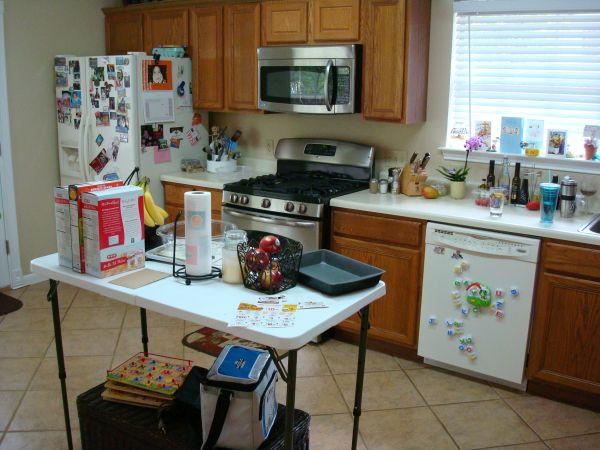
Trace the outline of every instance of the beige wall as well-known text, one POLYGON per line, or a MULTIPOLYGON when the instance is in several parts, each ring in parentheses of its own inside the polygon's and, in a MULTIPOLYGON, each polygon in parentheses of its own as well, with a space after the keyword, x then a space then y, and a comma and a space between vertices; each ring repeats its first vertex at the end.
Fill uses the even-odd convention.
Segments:
POLYGON ((8 0, 5 5, 5 38, 7 66, 9 113, 12 144, 12 152, 22 273, 29 273, 29 261, 36 257, 56 251, 52 189, 59 181, 56 121, 54 98, 53 58, 55 54, 67 53, 79 55, 104 53, 104 21, 101 7, 122 5, 121 0, 8 0))
POLYGON ((244 132, 240 146, 245 155, 254 158, 272 159, 266 151, 266 141, 272 138, 276 144, 278 139, 285 137, 323 137, 349 140, 374 145, 379 166, 392 164, 395 159, 403 160, 407 152, 417 151, 421 153, 429 151, 433 156, 430 166, 434 167, 443 160, 436 149, 445 142, 449 86, 452 27, 452 0, 432 0, 429 76, 427 121, 421 124, 407 125, 363 120, 360 114, 331 116, 276 114, 260 115, 223 113, 211 114, 211 124, 226 126, 232 131, 238 128, 244 132))

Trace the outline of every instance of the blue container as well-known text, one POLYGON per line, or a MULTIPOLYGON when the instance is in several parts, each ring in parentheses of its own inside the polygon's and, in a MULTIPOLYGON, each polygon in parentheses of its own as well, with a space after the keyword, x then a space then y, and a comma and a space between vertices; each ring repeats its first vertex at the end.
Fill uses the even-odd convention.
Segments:
POLYGON ((541 223, 552 223, 556 208, 557 204, 558 193, 560 188, 560 185, 553 183, 540 183, 541 201, 541 205, 540 209, 541 213, 541 223))

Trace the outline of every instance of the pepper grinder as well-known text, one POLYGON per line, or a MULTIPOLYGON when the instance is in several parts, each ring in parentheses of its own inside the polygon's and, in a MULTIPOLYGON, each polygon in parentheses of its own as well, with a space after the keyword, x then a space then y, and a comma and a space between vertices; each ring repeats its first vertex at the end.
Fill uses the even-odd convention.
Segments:
POLYGON ((560 210, 560 216, 563 218, 570 218, 574 216, 576 209, 576 204, 577 182, 572 178, 566 175, 561 182, 560 187, 560 204, 559 202, 560 210))

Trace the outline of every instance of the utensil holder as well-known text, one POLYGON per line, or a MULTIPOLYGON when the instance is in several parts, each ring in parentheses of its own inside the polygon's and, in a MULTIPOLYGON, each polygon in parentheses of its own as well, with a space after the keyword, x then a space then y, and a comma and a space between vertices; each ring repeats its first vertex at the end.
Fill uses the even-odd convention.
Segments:
POLYGON ((425 182, 428 176, 426 172, 414 172, 411 166, 407 163, 405 165, 400 178, 400 188, 402 193, 408 196, 419 196, 422 194, 422 190, 425 186, 425 182))
POLYGON ((237 160, 229 159, 230 160, 217 161, 211 160, 207 160, 207 172, 214 173, 236 172, 237 163, 237 160))

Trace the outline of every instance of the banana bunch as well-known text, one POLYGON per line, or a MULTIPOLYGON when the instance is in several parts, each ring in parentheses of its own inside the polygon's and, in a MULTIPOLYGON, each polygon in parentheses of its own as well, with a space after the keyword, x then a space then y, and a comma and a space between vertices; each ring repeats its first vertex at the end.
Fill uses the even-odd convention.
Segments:
POLYGON ((141 180, 135 183, 135 185, 141 187, 144 193, 143 195, 144 199, 143 201, 144 205, 144 221, 145 225, 151 227, 160 226, 164 224, 168 214, 164 209, 156 205, 148 187, 148 178, 142 178, 141 180))

